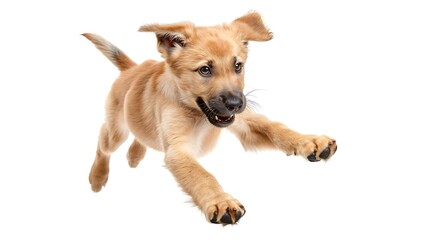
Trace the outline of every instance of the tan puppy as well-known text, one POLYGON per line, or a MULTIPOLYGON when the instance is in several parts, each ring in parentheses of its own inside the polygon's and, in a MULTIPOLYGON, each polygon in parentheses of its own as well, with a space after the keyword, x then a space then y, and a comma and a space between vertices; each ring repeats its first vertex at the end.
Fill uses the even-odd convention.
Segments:
POLYGON ((82 34, 87 38, 108 58, 121 70, 120 76, 114 83, 106 102, 106 119, 101 128, 96 156, 89 177, 93 192, 99 192, 108 180, 110 155, 127 139, 129 131, 136 136, 127 153, 128 162, 131 167, 136 167, 145 155, 146 147, 165 152, 165 163, 184 191, 190 195, 195 203, 211 223, 234 224, 246 213, 242 204, 224 191, 215 178, 197 163, 197 158, 211 151, 215 145, 222 128, 227 128, 238 137, 245 149, 254 150, 264 148, 278 149, 289 155, 300 155, 311 161, 328 160, 337 150, 336 141, 326 136, 304 135, 289 129, 281 123, 273 122, 261 115, 252 112, 246 108, 246 98, 243 93, 244 83, 244 69, 247 57, 247 45, 249 41, 269 41, 273 35, 265 26, 257 12, 251 12, 230 23, 211 27, 199 27, 187 22, 163 25, 156 24, 141 26, 140 32, 155 32, 158 42, 158 49, 165 61, 160 62, 149 60, 138 65, 130 59, 119 49, 104 39, 94 34, 82 34))

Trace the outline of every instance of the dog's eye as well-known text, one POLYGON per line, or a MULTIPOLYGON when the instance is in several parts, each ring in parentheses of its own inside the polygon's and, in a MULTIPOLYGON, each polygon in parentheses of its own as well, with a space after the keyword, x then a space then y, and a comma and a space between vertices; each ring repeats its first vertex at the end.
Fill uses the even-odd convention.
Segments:
POLYGON ((241 62, 237 62, 236 64, 235 62, 235 72, 237 73, 241 73, 243 68, 243 64, 241 62))
POLYGON ((201 76, 206 77, 211 77, 211 70, 209 66, 204 66, 200 68, 199 67, 198 71, 201 76))

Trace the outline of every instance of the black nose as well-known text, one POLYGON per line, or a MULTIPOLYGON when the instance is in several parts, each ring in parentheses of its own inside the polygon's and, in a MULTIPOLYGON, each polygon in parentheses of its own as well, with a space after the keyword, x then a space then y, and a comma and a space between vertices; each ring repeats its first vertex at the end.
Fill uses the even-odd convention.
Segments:
POLYGON ((244 97, 244 96, 241 92, 239 93, 231 93, 223 94, 220 96, 227 110, 233 113, 238 113, 243 111, 245 106, 244 97))

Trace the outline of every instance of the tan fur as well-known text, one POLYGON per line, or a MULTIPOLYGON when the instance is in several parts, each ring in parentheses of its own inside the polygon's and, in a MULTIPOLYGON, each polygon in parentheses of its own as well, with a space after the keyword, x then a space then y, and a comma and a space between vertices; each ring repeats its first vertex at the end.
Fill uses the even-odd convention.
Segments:
MULTIPOLYGON (((107 182, 110 156, 127 138, 130 131, 135 137, 127 155, 130 167, 136 167, 145 154, 147 147, 165 152, 165 163, 184 191, 190 195, 195 203, 202 211, 208 220, 214 223, 231 224, 236 223, 245 213, 244 206, 230 195, 224 192, 216 179, 199 164, 196 159, 212 150, 215 146, 219 135, 222 129, 210 124, 196 102, 196 98, 200 97, 205 101, 217 96, 222 91, 242 91, 244 87, 244 72, 238 73, 234 71, 234 59, 245 64, 247 57, 247 41, 269 41, 273 35, 264 25, 259 14, 252 11, 229 24, 209 27, 198 27, 190 23, 169 24, 165 25, 155 24, 142 26, 139 31, 156 33, 158 40, 158 49, 165 60, 161 62, 149 60, 137 65, 112 44, 97 35, 88 33, 83 35, 94 43, 122 72, 113 85, 106 102, 106 121, 101 127, 96 155, 89 177, 93 192, 99 192, 107 182), (210 78, 203 78, 196 70, 209 63, 213 65, 214 73, 210 78)), ((272 122, 265 117, 247 110, 236 115, 235 122, 228 127, 238 138, 246 149, 254 150, 264 148, 277 149, 289 154, 299 155, 313 160, 328 159, 334 154, 336 147, 335 141, 325 136, 303 135, 289 129, 281 123, 272 122)))

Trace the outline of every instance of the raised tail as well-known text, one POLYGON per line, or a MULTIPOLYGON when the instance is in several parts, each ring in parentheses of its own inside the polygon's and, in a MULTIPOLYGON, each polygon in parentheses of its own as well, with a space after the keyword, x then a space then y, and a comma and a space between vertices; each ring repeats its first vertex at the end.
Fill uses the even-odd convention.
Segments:
POLYGON ((95 34, 89 33, 88 33, 81 34, 92 42, 117 68, 121 71, 123 71, 132 67, 136 65, 136 63, 132 60, 124 53, 118 48, 108 41, 101 37, 95 34))

